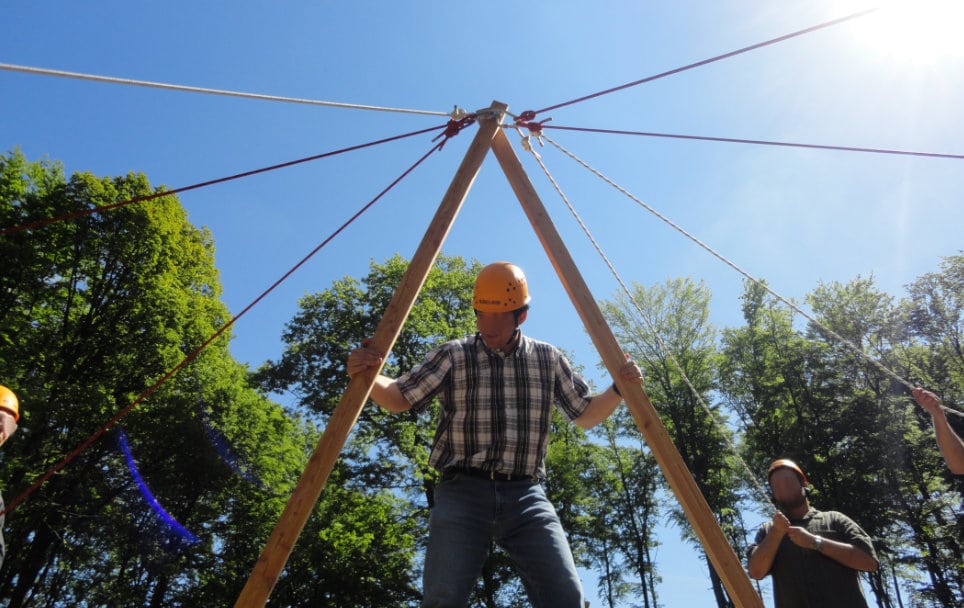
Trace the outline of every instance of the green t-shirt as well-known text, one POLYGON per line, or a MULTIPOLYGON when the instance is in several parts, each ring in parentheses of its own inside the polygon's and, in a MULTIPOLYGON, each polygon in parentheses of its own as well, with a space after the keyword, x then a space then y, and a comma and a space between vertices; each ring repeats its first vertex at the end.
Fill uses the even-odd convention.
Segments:
MULTIPOLYGON (((786 535, 781 541, 769 572, 772 578, 775 608, 868 608, 867 603, 861 588, 858 571, 848 567, 816 551, 797 546, 786 535)), ((811 508, 801 520, 790 520, 791 525, 804 528, 812 534, 831 540, 853 545, 877 559, 870 537, 852 520, 844 514, 834 511, 824 512, 811 508)), ((768 523, 760 528, 750 552, 763 541, 772 524, 768 523)))

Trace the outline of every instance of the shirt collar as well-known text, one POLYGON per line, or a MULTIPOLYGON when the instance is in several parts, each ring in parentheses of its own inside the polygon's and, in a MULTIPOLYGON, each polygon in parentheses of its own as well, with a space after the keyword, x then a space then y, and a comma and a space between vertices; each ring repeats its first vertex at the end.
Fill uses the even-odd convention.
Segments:
POLYGON ((798 519, 790 520, 793 521, 804 522, 809 520, 818 515, 820 511, 810 506, 808 510, 802 518, 798 519))
POLYGON ((491 349, 486 345, 479 332, 475 333, 475 343, 479 346, 486 352, 490 354, 504 359, 518 352, 522 346, 524 341, 524 337, 519 327, 516 327, 514 334, 509 347, 509 351, 505 352, 501 349, 491 349))

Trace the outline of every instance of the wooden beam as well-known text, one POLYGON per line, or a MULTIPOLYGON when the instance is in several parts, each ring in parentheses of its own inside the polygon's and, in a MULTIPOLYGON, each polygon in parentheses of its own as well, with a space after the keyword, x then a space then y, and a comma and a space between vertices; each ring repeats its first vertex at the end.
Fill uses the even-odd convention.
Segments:
POLYGON ((619 372, 625 362, 625 356, 523 168, 504 133, 498 132, 492 142, 492 149, 587 330, 621 393, 648 445, 701 542, 715 570, 719 574, 735 604, 740 607, 763 607, 762 601, 752 585, 747 574, 728 541, 641 385, 620 381, 619 372))
MULTIPOLYGON (((259 608, 265 605, 321 492, 370 393, 379 370, 354 376, 328 423, 264 549, 235 604, 235 608, 259 608)), ((487 114, 479 119, 479 128, 436 213, 372 338, 371 346, 384 353, 390 352, 413 305, 434 263, 488 151, 493 136, 501 130, 501 121, 508 106, 494 101, 487 114)))

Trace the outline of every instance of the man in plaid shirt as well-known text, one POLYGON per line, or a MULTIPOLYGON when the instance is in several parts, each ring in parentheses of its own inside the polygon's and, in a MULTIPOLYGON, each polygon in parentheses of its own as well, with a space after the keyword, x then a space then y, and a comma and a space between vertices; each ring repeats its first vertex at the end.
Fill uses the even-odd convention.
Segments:
MULTIPOLYGON (((473 302, 478 332, 471 337, 450 341, 433 350, 422 363, 395 380, 379 374, 372 390, 372 399, 389 412, 422 411, 437 397, 441 403, 440 418, 429 463, 441 472, 441 482, 436 486, 423 579, 423 608, 465 607, 494 539, 516 564, 532 605, 538 608, 583 608, 582 588, 564 530, 542 487, 553 404, 573 423, 587 429, 607 418, 622 400, 614 384, 596 396, 555 346, 523 336, 519 327, 526 320, 530 298, 525 277, 520 268, 505 261, 487 265, 476 279, 473 302)), ((381 365, 384 357, 364 344, 350 353, 347 365, 350 376, 381 365)), ((642 372, 629 360, 620 371, 621 379, 642 384, 642 372)))

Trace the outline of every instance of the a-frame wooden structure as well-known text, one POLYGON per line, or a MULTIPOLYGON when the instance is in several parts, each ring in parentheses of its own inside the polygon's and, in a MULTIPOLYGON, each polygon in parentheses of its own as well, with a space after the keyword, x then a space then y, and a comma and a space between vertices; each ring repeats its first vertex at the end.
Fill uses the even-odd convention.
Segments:
MULTIPOLYGON (((610 373, 617 383, 622 395, 657 462, 735 605, 741 608, 762 608, 763 604, 642 387, 620 381, 618 371, 625 362, 623 353, 503 131, 501 123, 508 106, 494 101, 492 106, 479 114, 479 128, 406 272, 372 338, 372 347, 386 354, 390 352, 490 148, 494 153, 610 373)), ((235 604, 235 608, 260 608, 265 605, 359 415, 371 392, 377 372, 372 371, 352 378, 255 566, 235 604)))

